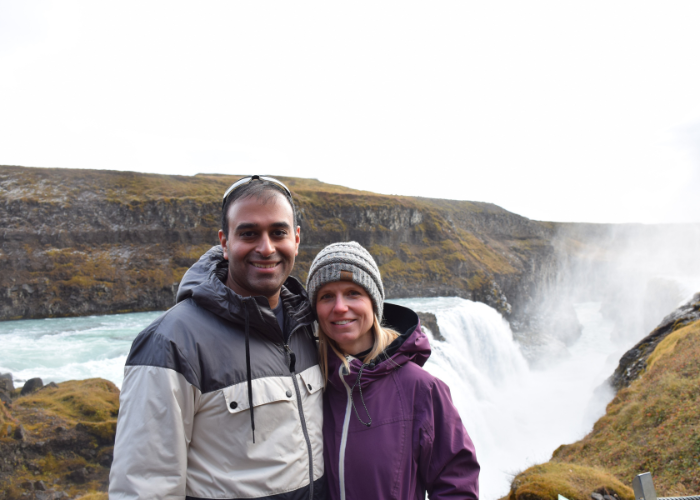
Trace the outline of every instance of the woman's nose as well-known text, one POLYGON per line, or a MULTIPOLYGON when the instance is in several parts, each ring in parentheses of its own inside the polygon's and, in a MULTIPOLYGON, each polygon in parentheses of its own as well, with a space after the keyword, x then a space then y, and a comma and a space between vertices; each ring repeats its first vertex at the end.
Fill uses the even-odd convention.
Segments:
POLYGON ((334 311, 337 312, 344 312, 348 309, 344 299, 342 296, 338 296, 340 297, 337 297, 334 306, 334 311))

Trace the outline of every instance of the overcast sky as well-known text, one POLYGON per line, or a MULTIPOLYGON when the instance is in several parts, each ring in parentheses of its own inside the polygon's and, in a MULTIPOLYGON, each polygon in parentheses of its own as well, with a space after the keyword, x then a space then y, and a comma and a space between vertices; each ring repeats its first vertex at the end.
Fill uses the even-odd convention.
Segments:
POLYGON ((417 1, 289 2, 141 2, 0 0, 0 164, 125 170, 190 175, 203 172, 260 173, 305 177, 377 192, 491 202, 532 219, 599 222, 700 222, 700 2, 521 2, 417 1))

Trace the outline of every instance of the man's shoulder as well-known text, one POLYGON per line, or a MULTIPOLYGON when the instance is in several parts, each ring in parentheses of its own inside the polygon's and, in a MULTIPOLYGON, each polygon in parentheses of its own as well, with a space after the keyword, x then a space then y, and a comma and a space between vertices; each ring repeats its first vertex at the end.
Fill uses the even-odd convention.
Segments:
POLYGON ((181 341, 192 335, 200 335, 204 332, 216 331, 222 328, 230 328, 231 322, 225 320, 214 313, 199 305, 191 297, 178 303, 166 311, 145 328, 139 335, 161 335, 176 342, 181 341))
POLYGON ((215 349, 220 337, 231 333, 231 323, 224 320, 206 309, 199 306, 191 299, 185 299, 164 313, 138 334, 134 340, 125 365, 141 365, 158 366, 183 371, 183 365, 196 366, 201 348, 208 348, 215 349))

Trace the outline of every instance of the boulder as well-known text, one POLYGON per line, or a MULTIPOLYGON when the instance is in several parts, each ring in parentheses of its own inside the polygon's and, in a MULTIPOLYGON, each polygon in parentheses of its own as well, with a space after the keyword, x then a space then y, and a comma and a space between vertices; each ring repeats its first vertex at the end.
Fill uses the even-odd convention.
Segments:
POLYGON ((86 468, 83 468, 72 471, 65 477, 70 481, 75 483, 82 484, 87 481, 88 473, 86 468))
POLYGON ((11 405, 11 393, 14 389, 14 386, 12 376, 10 373, 4 373, 0 375, 0 400, 7 406, 11 405))
POLYGON ((426 312, 416 312, 419 318, 422 326, 428 329, 433 335, 434 339, 441 341, 445 341, 445 338, 442 336, 438 325, 436 316, 432 313, 426 312))
POLYGON ((24 385, 19 395, 23 396, 31 393, 37 390, 42 388, 44 384, 41 378, 37 377, 28 380, 24 385))
POLYGON ((18 440, 24 440, 26 436, 26 432, 23 426, 22 425, 18 425, 14 430, 13 437, 18 440))

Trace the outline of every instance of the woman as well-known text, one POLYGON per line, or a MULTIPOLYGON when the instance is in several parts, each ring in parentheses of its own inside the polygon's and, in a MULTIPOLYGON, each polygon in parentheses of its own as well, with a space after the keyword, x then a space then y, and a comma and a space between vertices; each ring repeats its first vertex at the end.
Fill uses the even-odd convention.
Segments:
POLYGON ((320 362, 327 381, 324 397, 324 460, 330 498, 334 500, 399 499, 424 499, 427 491, 431 499, 478 499, 478 465, 472 443, 451 400, 449 390, 445 384, 421 368, 431 353, 429 343, 421 329, 416 313, 404 307, 384 303, 384 290, 377 265, 369 253, 356 242, 330 244, 316 256, 309 271, 307 289, 312 305, 317 312, 320 362), (380 326, 384 322, 396 330, 380 326))

